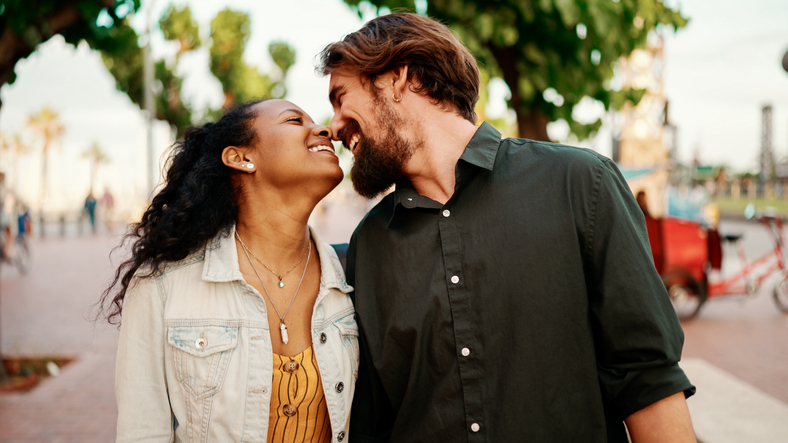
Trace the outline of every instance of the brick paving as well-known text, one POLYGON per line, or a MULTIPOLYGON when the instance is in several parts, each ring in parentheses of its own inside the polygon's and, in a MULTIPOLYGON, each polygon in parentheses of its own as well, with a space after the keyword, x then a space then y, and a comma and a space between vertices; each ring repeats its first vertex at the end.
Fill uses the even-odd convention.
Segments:
POLYGON ((0 325, 2 329, 2 352, 4 356, 71 356, 77 359, 63 368, 59 376, 48 378, 28 393, 0 394, 0 442, 114 442, 116 414, 114 395, 114 363, 117 329, 101 323, 95 324, 89 321, 91 305, 95 304, 112 269, 107 256, 119 238, 107 235, 70 238, 51 237, 31 240, 33 264, 29 274, 21 275, 13 268, 3 266, 0 277, 0 325))
MULTIPOLYGON (((100 324, 94 325, 88 320, 91 305, 95 303, 113 268, 107 256, 120 238, 106 234, 69 238, 51 237, 33 240, 33 269, 25 277, 4 266, 0 275, 0 320, 2 353, 6 356, 41 355, 76 356, 76 361, 63 368, 60 375, 46 380, 30 392, 0 395, 0 442, 113 442, 117 414, 114 397, 114 363, 117 329, 100 324)), ((775 309, 769 293, 765 292, 743 304, 728 300, 715 300, 706 305, 698 319, 685 323, 685 358, 700 358, 786 403, 788 399, 788 318, 775 309)), ((311 222, 326 242, 346 242, 367 207, 361 202, 346 207, 333 200, 323 212, 316 212, 311 222)))

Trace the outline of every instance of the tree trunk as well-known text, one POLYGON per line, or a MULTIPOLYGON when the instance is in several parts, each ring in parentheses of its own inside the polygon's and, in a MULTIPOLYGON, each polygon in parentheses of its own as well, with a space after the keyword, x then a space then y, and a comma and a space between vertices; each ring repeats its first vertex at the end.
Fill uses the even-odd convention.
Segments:
POLYGON ((526 115, 521 111, 516 111, 518 124, 519 137, 529 139, 540 141, 551 141, 547 132, 547 125, 549 122, 546 116, 538 111, 534 111, 526 115))
POLYGON ((509 102, 510 107, 515 110, 518 123, 518 137, 525 138, 541 141, 550 141, 547 132, 547 125, 549 122, 546 116, 538 111, 530 109, 524 101, 519 89, 519 73, 517 65, 518 55, 514 47, 504 48, 489 47, 503 75, 503 79, 509 88, 511 95, 509 102))

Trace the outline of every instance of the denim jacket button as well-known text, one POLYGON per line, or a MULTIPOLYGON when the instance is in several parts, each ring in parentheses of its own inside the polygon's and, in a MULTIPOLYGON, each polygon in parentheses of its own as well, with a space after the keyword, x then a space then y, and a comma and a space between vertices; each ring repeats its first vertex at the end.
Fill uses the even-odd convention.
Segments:
POLYGON ((320 336, 320 340, 321 344, 325 344, 327 340, 327 337, 325 333, 321 333, 320 336))
POLYGON ((337 435, 337 440, 341 442, 342 441, 343 441, 345 436, 345 432, 344 431, 340 431, 337 435))
POLYGON ((339 393, 341 393, 344 389, 344 383, 342 382, 338 382, 335 387, 336 391, 339 393))
POLYGON ((199 350, 206 348, 207 342, 204 338, 200 337, 202 338, 198 338, 195 343, 195 347, 199 350))

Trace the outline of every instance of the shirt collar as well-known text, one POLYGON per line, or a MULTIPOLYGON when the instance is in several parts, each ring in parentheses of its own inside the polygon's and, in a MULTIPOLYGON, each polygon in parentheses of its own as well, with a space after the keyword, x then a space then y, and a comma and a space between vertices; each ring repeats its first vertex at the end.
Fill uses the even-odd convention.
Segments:
MULTIPOLYGON (((493 170, 495 160, 501 141, 501 133, 484 121, 477 130, 465 149, 459 160, 468 164, 491 171, 493 170)), ((409 209, 418 207, 431 208, 442 208, 441 204, 419 194, 408 180, 402 177, 396 184, 394 199, 395 208, 389 221, 389 226, 399 206, 409 209)), ((457 170, 457 182, 461 181, 457 170)))
POLYGON ((460 160, 484 169, 491 171, 493 170, 495 160, 501 141, 501 134, 496 129, 486 122, 483 122, 477 130, 461 156, 460 160))
MULTIPOLYGON (((219 235, 209 242, 205 251, 205 261, 203 267, 202 280, 208 282, 221 282, 244 281, 243 276, 239 268, 237 246, 235 239, 235 226, 233 225, 228 235, 219 235)), ((346 294, 354 289, 345 281, 343 269, 334 249, 322 242, 319 236, 312 227, 309 227, 311 235, 316 247, 316 252, 319 256, 321 267, 321 285, 330 288, 335 288, 346 294)))

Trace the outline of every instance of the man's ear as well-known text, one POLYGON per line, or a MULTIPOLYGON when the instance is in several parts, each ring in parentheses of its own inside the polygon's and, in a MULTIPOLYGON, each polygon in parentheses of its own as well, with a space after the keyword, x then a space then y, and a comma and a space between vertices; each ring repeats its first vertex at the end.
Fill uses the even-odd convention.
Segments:
POLYGON ((244 150, 235 146, 227 146, 222 152, 221 158, 224 165, 236 170, 246 172, 253 172, 256 170, 256 166, 252 160, 247 155, 244 150))
POLYGON ((375 80, 375 86, 380 90, 388 92, 388 96, 390 93, 390 98, 397 102, 401 101, 404 93, 410 92, 408 74, 408 66, 400 66, 378 76, 375 80))
POLYGON ((405 66, 401 66, 392 70, 392 77, 391 79, 393 91, 393 96, 400 99, 404 96, 402 94, 406 92, 410 92, 409 86, 408 71, 408 67, 406 64, 405 66))

